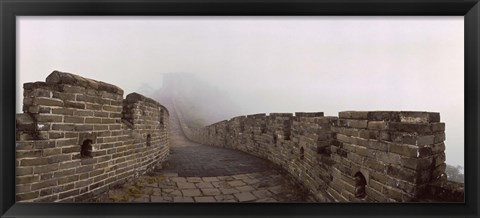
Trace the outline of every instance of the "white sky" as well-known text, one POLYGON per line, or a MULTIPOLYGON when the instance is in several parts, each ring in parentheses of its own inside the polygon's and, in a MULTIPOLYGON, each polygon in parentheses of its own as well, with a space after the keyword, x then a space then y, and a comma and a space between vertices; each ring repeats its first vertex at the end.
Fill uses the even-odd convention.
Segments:
MULTIPOLYGON (((117 85, 125 90, 125 95, 138 89, 142 83, 159 89, 162 73, 183 72, 193 73, 224 91, 236 102, 246 114, 255 113, 308 111, 324 111, 326 115, 337 116, 339 111, 352 110, 412 110, 440 112, 442 121, 446 123, 446 147, 447 163, 464 166, 464 19, 460 17, 17 17, 17 93, 22 93, 21 84, 34 81, 42 81, 54 70, 69 72, 117 85)), ((17 112, 21 110, 21 94, 17 94, 17 112)))

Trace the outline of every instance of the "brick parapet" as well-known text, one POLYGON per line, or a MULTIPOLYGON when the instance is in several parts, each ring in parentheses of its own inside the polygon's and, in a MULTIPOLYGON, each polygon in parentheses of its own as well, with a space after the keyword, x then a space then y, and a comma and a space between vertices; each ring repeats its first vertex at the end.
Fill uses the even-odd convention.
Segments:
MULTIPOLYGON (((406 202, 417 201, 427 196, 438 201, 442 200, 428 194, 435 190, 445 189, 452 190, 447 186, 431 185, 446 180, 445 171, 445 124, 440 122, 440 113, 422 112, 378 111, 346 111, 339 113, 339 117, 324 117, 322 113, 284 113, 258 114, 236 117, 229 120, 216 123, 200 129, 189 129, 183 133, 191 140, 206 144, 236 149, 267 159, 286 170, 289 174, 312 192, 319 201, 372 202, 406 202), (366 184, 364 188, 365 196, 356 196, 358 185, 355 177, 360 174, 364 177, 366 184)), ((464 201, 456 197, 453 201, 464 201)))
POLYGON ((165 160, 169 150, 168 129, 168 111, 157 102, 135 93, 136 100, 127 104, 132 114, 140 114, 127 121, 124 111, 123 91, 116 86, 66 73, 62 73, 55 71, 47 78, 47 82, 24 83, 24 113, 17 114, 16 171, 17 178, 16 195, 17 201, 28 202, 56 201, 65 202, 73 202, 82 201, 105 191, 109 188, 146 172, 165 160), (91 157, 81 157, 81 145, 90 139, 92 147, 91 157), (132 121, 132 125, 127 125, 128 121, 132 121))

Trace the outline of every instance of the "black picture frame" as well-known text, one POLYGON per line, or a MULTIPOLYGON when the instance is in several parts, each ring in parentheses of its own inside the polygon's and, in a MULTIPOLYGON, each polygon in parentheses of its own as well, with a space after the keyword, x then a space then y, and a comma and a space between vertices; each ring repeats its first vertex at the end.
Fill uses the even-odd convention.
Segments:
POLYGON ((140 1, 128 0, 115 0, 103 1, 81 0, 60 1, 56 0, 0 0, 1 52, 0 64, 1 68, 0 121, 0 217, 177 217, 211 217, 215 216, 268 217, 344 217, 359 216, 370 217, 374 216, 409 217, 479 217, 479 179, 480 171, 478 142, 479 136, 479 79, 480 5, 477 0, 302 0, 279 0, 275 1, 257 0, 203 0, 144 0, 140 1), (193 204, 166 203, 156 204, 86 203, 82 204, 64 203, 15 203, 15 120, 16 52, 16 16, 44 16, 46 15, 76 15, 87 16, 94 15, 109 16, 140 15, 144 16, 159 15, 238 15, 242 16, 255 15, 282 15, 286 16, 303 15, 389 15, 464 16, 465 30, 465 188, 465 203, 411 203, 375 204, 335 203, 309 204, 281 204, 275 203, 223 204, 219 203, 193 204))

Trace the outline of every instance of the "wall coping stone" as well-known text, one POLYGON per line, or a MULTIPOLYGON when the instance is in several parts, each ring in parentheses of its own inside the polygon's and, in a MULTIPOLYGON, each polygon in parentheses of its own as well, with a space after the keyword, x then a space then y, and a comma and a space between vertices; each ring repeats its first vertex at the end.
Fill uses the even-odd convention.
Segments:
POLYGON ((125 99, 127 103, 136 103, 140 101, 141 101, 154 104, 158 106, 163 106, 160 103, 152 99, 142 95, 135 92, 128 94, 125 99))
POLYGON ((54 85, 57 84, 66 84, 84 87, 86 88, 90 88, 111 93, 114 93, 119 95, 123 95, 124 91, 120 88, 114 85, 99 81, 87 78, 82 77, 71 73, 57 71, 53 71, 46 79, 46 84, 54 85))
POLYGON ((354 119, 358 120, 379 121, 399 122, 412 123, 433 123, 440 122, 440 114, 437 112, 415 111, 343 111, 339 113, 339 119, 354 119))

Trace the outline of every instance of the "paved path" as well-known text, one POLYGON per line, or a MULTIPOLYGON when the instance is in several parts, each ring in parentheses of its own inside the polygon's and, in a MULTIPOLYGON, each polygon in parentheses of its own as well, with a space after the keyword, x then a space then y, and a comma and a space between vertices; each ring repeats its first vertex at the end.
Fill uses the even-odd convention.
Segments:
POLYGON ((179 127, 177 120, 171 120, 171 153, 169 159, 164 165, 162 169, 155 170, 147 175, 141 176, 136 180, 123 185, 104 194, 96 197, 93 201, 102 202, 309 202, 311 197, 297 185, 291 184, 285 175, 269 162, 240 151, 205 145, 192 142, 185 138, 179 127))
POLYGON ((188 140, 183 134, 176 123, 177 122, 171 122, 171 134, 170 134, 172 146, 168 162, 165 165, 163 172, 170 173, 176 173, 180 176, 187 177, 199 176, 199 177, 222 176, 227 176, 255 172, 260 172, 272 169, 271 163, 264 160, 243 152, 224 148, 199 144, 188 140))

